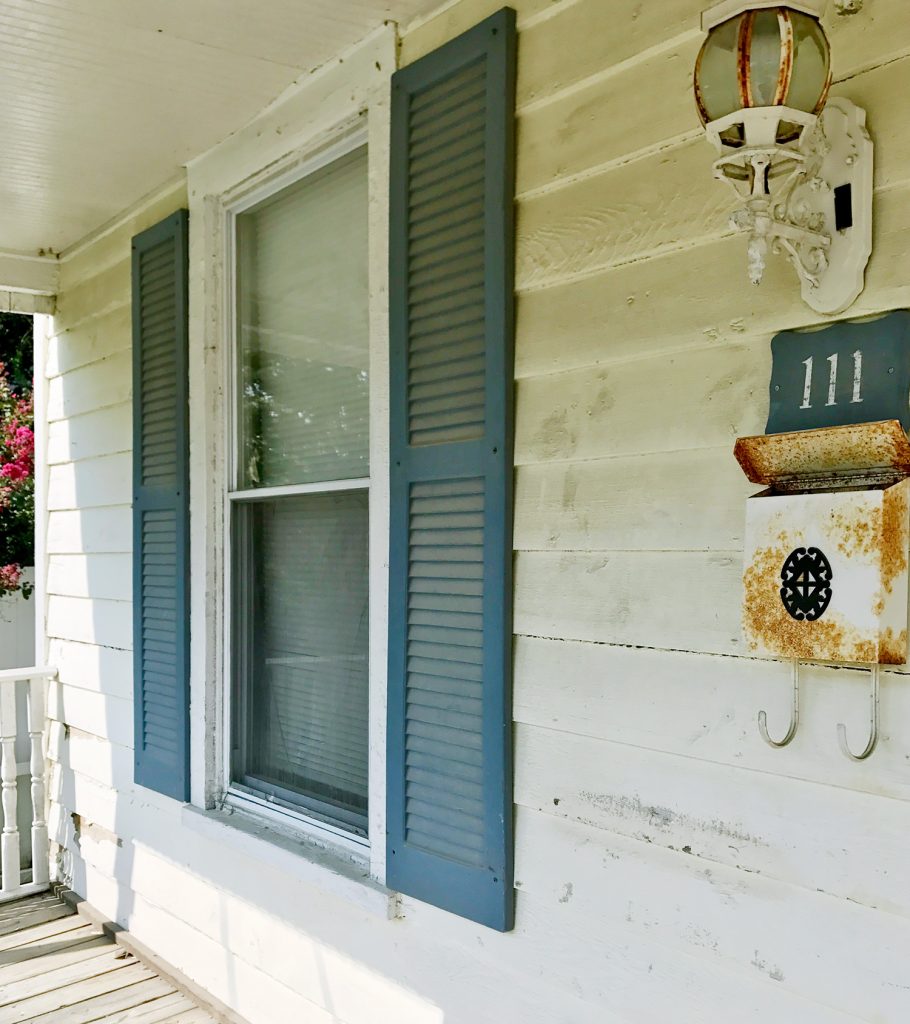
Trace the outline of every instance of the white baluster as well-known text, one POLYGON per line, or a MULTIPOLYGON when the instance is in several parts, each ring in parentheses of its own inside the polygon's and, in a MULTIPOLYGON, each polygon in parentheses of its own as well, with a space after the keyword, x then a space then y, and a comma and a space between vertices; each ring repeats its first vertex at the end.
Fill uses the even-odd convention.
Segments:
POLYGON ((20 855, 17 819, 17 767, 15 751, 16 729, 16 680, 6 680, 0 683, 0 788, 0 801, 3 813, 3 829, 0 838, 0 872, 2 876, 0 892, 7 894, 15 892, 20 887, 20 855))
POLYGON ((28 724, 30 743, 30 758, 31 792, 33 814, 31 835, 32 843, 32 882, 36 885, 47 885, 49 881, 48 829, 46 819, 46 798, 44 736, 46 679, 42 676, 30 678, 29 687, 28 724))

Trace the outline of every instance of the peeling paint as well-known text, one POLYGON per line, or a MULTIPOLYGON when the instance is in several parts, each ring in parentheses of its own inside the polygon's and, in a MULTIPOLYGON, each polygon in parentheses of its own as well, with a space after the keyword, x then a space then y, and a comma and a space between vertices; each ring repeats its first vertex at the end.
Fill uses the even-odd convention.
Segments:
POLYGON ((764 961, 760 959, 758 950, 755 950, 755 954, 751 963, 760 971, 765 974, 773 980, 780 982, 784 980, 785 976, 779 966, 770 966, 764 961))

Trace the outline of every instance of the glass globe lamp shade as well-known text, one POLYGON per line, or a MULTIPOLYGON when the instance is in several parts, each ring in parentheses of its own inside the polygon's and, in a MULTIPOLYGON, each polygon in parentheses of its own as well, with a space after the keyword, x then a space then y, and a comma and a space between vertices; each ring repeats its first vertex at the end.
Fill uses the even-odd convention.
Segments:
MULTIPOLYGON (((752 108, 785 107, 816 116, 824 107, 831 81, 830 47, 822 26, 814 16, 782 6, 745 11, 715 26, 709 31, 698 56, 695 69, 695 95, 698 111, 703 125, 725 118, 738 111, 752 108)), ((784 144, 798 137, 803 126, 781 119, 776 142, 784 144)), ((740 147, 745 141, 741 126, 734 126, 720 134, 722 143, 740 147)))

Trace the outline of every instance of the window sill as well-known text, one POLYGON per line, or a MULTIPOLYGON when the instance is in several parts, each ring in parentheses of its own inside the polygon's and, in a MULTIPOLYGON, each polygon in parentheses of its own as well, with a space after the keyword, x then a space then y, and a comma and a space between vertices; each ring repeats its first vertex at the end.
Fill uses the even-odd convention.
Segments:
POLYGON ((181 819, 184 826, 219 844, 228 844, 238 851, 274 869, 281 871, 323 892, 350 902, 384 919, 394 919, 398 912, 398 896, 370 877, 368 851, 361 854, 325 846, 291 831, 239 810, 203 810, 191 805, 184 805, 181 819))

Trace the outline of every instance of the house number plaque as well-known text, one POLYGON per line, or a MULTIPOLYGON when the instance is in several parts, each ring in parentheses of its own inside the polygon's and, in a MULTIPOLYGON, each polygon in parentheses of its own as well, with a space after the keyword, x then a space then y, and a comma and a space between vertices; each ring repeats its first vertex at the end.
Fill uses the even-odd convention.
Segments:
POLYGON ((865 322, 842 322, 811 332, 787 331, 776 335, 772 341, 772 371, 770 389, 770 409, 766 433, 778 433, 892 419, 898 419, 906 430, 910 430, 910 311, 899 311, 865 322))

